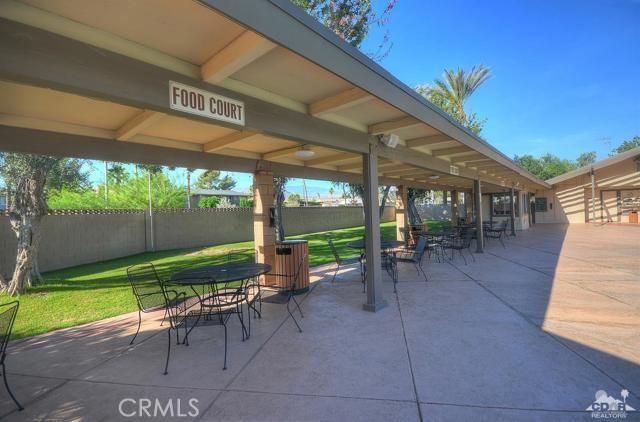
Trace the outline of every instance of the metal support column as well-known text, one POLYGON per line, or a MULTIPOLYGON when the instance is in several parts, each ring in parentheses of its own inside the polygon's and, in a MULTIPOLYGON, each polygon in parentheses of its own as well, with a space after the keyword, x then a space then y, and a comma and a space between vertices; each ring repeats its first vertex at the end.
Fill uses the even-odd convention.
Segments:
POLYGON ((478 253, 483 253, 483 227, 482 204, 482 199, 480 179, 476 179, 474 182, 474 194, 476 226, 476 242, 477 246, 476 251, 478 253))
POLYGON ((595 188, 595 173, 593 167, 592 167, 590 172, 591 180, 591 197, 592 207, 592 222, 596 222, 596 209, 595 188))
POLYGON ((515 236, 515 191, 513 187, 511 187, 511 189, 510 194, 511 192, 510 201, 510 213, 511 217, 510 220, 511 232, 511 236, 515 236))
POLYGON ((363 155, 364 206, 365 216, 365 235, 366 257, 367 272, 366 277, 366 302, 363 306, 363 310, 375 312, 385 307, 387 303, 382 296, 382 280, 379 209, 378 202, 378 172, 377 139, 372 137, 369 146, 369 152, 363 155))

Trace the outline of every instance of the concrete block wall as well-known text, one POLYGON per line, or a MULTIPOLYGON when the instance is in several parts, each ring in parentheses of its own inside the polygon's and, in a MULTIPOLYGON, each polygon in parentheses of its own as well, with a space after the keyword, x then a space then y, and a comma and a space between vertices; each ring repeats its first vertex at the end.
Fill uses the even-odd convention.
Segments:
MULTIPOLYGON (((141 209, 124 212, 56 212, 43 218, 42 241, 39 260, 41 271, 48 271, 132 255, 151 250, 151 234, 149 212, 141 209)), ((159 210, 154 211, 154 237, 156 250, 167 250, 248 241, 253 239, 253 211, 247 208, 225 209, 159 210)), ((363 225, 363 207, 311 207, 307 208, 284 208, 285 231, 288 236, 363 225)), ((8 278, 13 271, 17 242, 7 216, 0 214, 0 271, 8 278)), ((382 221, 391 221, 395 220, 395 208, 386 207, 382 221)))

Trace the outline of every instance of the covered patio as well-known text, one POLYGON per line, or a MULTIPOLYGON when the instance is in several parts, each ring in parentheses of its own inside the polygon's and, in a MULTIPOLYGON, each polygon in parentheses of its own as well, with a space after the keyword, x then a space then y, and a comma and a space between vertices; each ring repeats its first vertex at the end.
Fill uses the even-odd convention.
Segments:
POLYGON ((11 377, 17 395, 22 398, 27 409, 19 414, 4 391, 0 397, 0 416, 5 420, 128 419, 118 414, 120 404, 125 414, 138 412, 141 397, 166 401, 181 398, 184 413, 191 411, 187 400, 197 398, 198 420, 515 420, 574 420, 589 417, 585 410, 593 401, 595 392, 603 389, 616 398, 624 387, 631 391, 630 404, 637 403, 640 377, 640 338, 638 334, 640 294, 638 258, 632 248, 640 239, 640 232, 619 236, 624 228, 613 226, 538 226, 508 241, 508 249, 491 242, 475 264, 425 262, 430 281, 425 283, 411 266, 402 267, 396 296, 389 278, 381 286, 390 303, 384 311, 373 314, 360 311, 363 297, 357 268, 347 266, 331 284, 332 266, 313 269, 314 287, 302 304, 304 331, 300 334, 282 306, 267 303, 263 318, 254 324, 252 337, 242 344, 239 329, 232 329, 230 369, 220 371, 222 343, 219 326, 201 327, 194 331, 191 346, 177 348, 168 377, 162 374, 165 339, 159 326, 160 314, 144 323, 140 344, 127 346, 137 317, 133 314, 19 341, 10 347, 11 377), (588 240, 596 236, 601 240, 598 247, 588 240))
POLYGON ((259 263, 275 264, 273 176, 278 176, 360 183, 364 186, 366 254, 372 261, 367 276, 367 296, 362 307, 373 312, 386 305, 381 286, 378 186, 398 186, 399 198, 397 205, 398 238, 402 240, 408 222, 406 196, 409 187, 451 192, 453 224, 461 217, 475 223, 478 253, 483 250, 483 194, 495 192, 510 194, 511 234, 515 234, 515 196, 523 197, 519 219, 528 220, 529 195, 549 187, 411 89, 286 0, 259 1, 251 8, 236 2, 198 1, 114 1, 108 8, 91 2, 64 3, 29 0, 4 2, 0 8, 0 80, 0 149, 7 151, 254 173, 254 237, 259 263), (457 205, 463 195, 466 206, 469 216, 460 216, 457 205))

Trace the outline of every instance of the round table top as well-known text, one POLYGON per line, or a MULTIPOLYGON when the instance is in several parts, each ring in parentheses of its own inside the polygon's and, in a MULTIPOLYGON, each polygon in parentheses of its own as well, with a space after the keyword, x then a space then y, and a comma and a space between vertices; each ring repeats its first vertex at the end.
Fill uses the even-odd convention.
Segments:
MULTIPOLYGON (((393 249, 405 246, 405 242, 397 240, 384 240, 384 239, 380 241, 382 249, 393 249)), ((352 249, 366 249, 365 239, 360 239, 349 243, 345 246, 352 249)))
POLYGON ((223 283, 248 279, 254 277, 270 272, 272 268, 271 265, 262 263, 228 263, 226 264, 206 266, 184 270, 173 274, 170 279, 170 283, 174 284, 189 285, 193 285, 215 283, 223 283))

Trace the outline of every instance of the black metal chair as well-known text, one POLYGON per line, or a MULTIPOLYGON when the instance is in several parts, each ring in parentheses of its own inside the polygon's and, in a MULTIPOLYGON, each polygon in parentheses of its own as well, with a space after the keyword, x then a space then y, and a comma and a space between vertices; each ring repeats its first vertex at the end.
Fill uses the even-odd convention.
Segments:
POLYGON ((427 239, 425 235, 420 235, 416 244, 415 248, 402 250, 398 255, 397 260, 401 262, 408 262, 413 263, 417 270, 418 274, 422 274, 425 280, 428 281, 428 278, 422 267, 422 262, 427 246, 427 239))
MULTIPOLYGON (((176 333, 176 342, 180 345, 179 330, 182 327, 185 331, 183 343, 188 345, 188 337, 189 331, 187 326, 188 308, 187 298, 185 293, 167 289, 159 277, 153 263, 145 263, 128 267, 126 271, 129 280, 134 290, 134 294, 139 304, 140 309, 157 309, 161 307, 165 307, 165 317, 168 318, 170 324, 167 330, 168 338, 168 346, 164 374, 168 374, 168 367, 171 349, 171 332, 173 329, 176 333), (153 308, 148 308, 149 303, 153 305, 153 308)), ((139 323, 136 337, 140 328, 139 323)))
POLYGON ((333 275, 332 280, 332 284, 334 282, 337 274, 341 266, 357 262, 360 262, 360 258, 343 259, 339 254, 332 239, 328 239, 327 242, 334 258, 336 264, 336 268, 333 275))
POLYGON ((155 311, 164 306, 165 312, 161 325, 162 326, 168 314, 164 297, 160 287, 161 281, 158 277, 153 264, 150 263, 146 264, 142 264, 140 268, 136 269, 137 265, 127 268, 127 273, 138 308, 138 324, 136 332, 130 342, 130 346, 133 344, 141 328, 141 323, 142 313, 147 313, 155 311), (148 274, 138 274, 138 270, 150 266, 147 270, 148 274), (134 273, 129 274, 130 268, 134 273))
POLYGON ((23 407, 13 394, 9 386, 7 379, 7 373, 5 364, 7 355, 6 351, 19 307, 19 301, 14 301, 12 302, 0 305, 0 365, 2 368, 2 373, 5 386, 10 396, 20 411, 22 411, 23 407))
MULTIPOLYGON (((245 282, 245 296, 247 307, 247 311, 248 325, 247 329, 249 337, 251 332, 251 310, 253 310, 254 318, 261 318, 262 302, 262 297, 259 280, 255 277, 245 282), (256 306, 257 302, 259 305, 259 310, 256 306)), ((255 262, 258 255, 258 253, 255 249, 249 248, 244 248, 240 249, 233 249, 228 252, 227 257, 227 262, 255 262)))
POLYGON ((462 232, 458 234, 453 234, 445 239, 443 243, 443 249, 451 249, 451 260, 455 259, 454 258, 454 252, 458 251, 460 256, 462 257, 467 266, 467 260, 462 251, 466 249, 469 253, 475 263, 475 258, 470 250, 471 243, 473 236, 474 232, 469 229, 461 231, 462 232))
POLYGON ((507 221, 503 220, 497 228, 484 229, 484 236, 487 240, 491 239, 495 239, 499 240, 505 250, 506 248, 503 241, 503 235, 506 235, 507 221))
MULTIPOLYGON (((303 332, 290 307, 291 299, 294 302, 302 318, 304 318, 304 316, 300 306, 296 298, 296 287, 299 283, 300 276, 302 273, 302 269, 307 258, 307 255, 302 255, 299 259, 295 267, 295 270, 293 274, 286 274, 270 273, 266 274, 266 277, 273 277, 285 280, 285 283, 275 284, 261 284, 260 287, 267 290, 276 291, 279 293, 287 294, 286 306, 289 314, 300 332, 303 332)), ((291 253, 291 248, 279 247, 276 250, 276 254, 281 255, 286 255, 291 253)))
MULTIPOLYGON (((387 251, 383 250, 381 253, 381 266, 383 270, 385 270, 392 280, 394 289, 394 292, 397 292, 398 274, 398 270, 397 266, 398 260, 396 251, 387 251)), ((361 279, 363 287, 363 293, 366 292, 367 261, 366 257, 366 253, 363 252, 357 259, 360 265, 361 279)))

